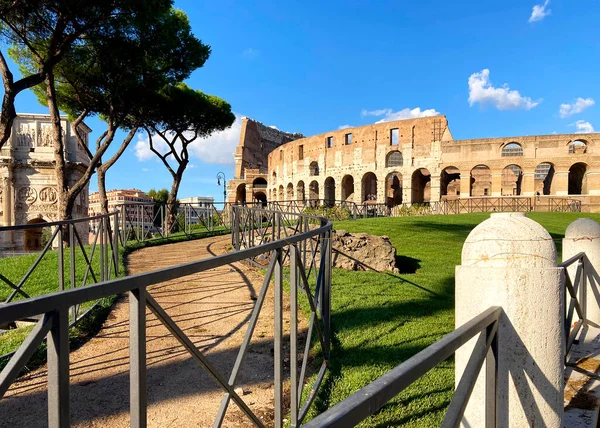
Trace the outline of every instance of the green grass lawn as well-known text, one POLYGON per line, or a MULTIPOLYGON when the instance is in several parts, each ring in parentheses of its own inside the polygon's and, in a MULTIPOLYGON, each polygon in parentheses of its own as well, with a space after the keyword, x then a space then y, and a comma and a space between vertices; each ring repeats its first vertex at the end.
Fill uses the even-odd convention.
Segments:
MULTIPOLYGON (((334 269, 332 275, 332 324, 334 333, 330 372, 321 389, 311 414, 320 413, 352 394, 454 329, 454 269, 460 262, 462 245, 469 232, 490 215, 484 213, 443 216, 406 217, 365 219, 333 223, 335 229, 389 236, 396 249, 402 272, 415 272, 398 274, 369 272, 354 272, 334 269)), ((452 359, 441 364, 398 396, 379 413, 365 421, 363 426, 375 427, 394 426, 420 427, 439 426, 453 393, 454 381, 454 364, 452 359)), ((600 222, 600 215, 561 213, 533 213, 528 216, 546 227, 555 240, 560 254, 560 242, 569 223, 582 216, 591 217, 600 222)))

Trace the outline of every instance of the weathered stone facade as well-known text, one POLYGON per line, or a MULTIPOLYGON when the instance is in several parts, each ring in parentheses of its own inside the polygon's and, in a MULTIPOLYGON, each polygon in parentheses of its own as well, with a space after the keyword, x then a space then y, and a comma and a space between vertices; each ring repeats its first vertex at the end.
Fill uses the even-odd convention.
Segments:
POLYGON ((600 211, 600 155, 595 147, 596 141, 600 141, 600 134, 568 134, 463 140, 453 140, 445 115, 380 123, 361 127, 338 130, 292 141, 275 149, 268 155, 268 200, 321 199, 328 201, 340 200, 361 203, 370 201, 395 205, 402 203, 424 203, 454 198, 513 196, 568 196, 582 200, 584 210, 600 211))
MULTIPOLYGON (((56 178, 54 168, 54 150, 50 136, 51 128, 50 116, 38 114, 20 114, 14 122, 10 139, 0 152, 0 175, 2 179, 0 190, 0 225, 10 226, 34 223, 43 223, 57 220, 57 201, 56 178)), ((84 150, 80 148, 72 131, 70 123, 63 116, 62 125, 65 141, 66 157, 70 183, 75 183, 81 176, 89 162, 84 150)), ((35 250, 38 246, 35 237, 20 232, 3 232, 0 236, 0 250, 35 250)), ((73 214, 74 219, 87 217, 88 207, 88 187, 86 187, 77 198, 73 214)), ((82 123, 79 128, 86 144, 91 129, 82 123)), ((81 236, 87 237, 88 225, 81 226, 81 236)))
POLYGON ((268 154, 280 146, 289 142, 303 137, 302 135, 283 132, 248 118, 243 118, 240 139, 235 155, 235 168, 234 179, 228 182, 228 202, 240 202, 260 201, 267 202, 267 174, 268 170, 267 161, 268 154))

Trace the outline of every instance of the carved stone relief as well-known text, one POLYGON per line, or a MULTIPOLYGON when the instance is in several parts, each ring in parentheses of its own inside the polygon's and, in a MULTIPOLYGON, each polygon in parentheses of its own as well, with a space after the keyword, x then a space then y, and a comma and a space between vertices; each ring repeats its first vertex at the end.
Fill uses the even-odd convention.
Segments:
POLYGON ((23 202, 29 204, 33 204, 37 199, 37 191, 34 189, 30 187, 22 187, 18 189, 17 194, 17 199, 19 202, 23 202))
POLYGON ((34 147, 34 143, 36 139, 36 133, 35 124, 25 123, 21 123, 17 132, 17 147, 34 147))
POLYGON ((52 187, 43 187, 39 192, 39 199, 40 203, 45 204, 53 204, 57 202, 57 194, 56 190, 52 187))

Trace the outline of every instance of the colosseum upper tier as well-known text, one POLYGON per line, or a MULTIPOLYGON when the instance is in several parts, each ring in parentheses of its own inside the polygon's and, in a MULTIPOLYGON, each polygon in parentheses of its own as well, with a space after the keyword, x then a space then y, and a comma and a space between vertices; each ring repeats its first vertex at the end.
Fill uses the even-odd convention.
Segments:
POLYGON ((536 196, 542 199, 545 195, 566 196, 581 200, 585 210, 599 211, 600 207, 600 157, 596 150, 596 140, 600 141, 600 134, 560 134, 463 140, 453 140, 445 115, 394 121, 338 130, 294 140, 280 145, 268 154, 268 176, 267 199, 281 201, 311 199, 321 199, 328 203, 336 201, 349 201, 357 203, 385 203, 391 206, 403 203, 419 204, 448 199, 511 196, 536 196))

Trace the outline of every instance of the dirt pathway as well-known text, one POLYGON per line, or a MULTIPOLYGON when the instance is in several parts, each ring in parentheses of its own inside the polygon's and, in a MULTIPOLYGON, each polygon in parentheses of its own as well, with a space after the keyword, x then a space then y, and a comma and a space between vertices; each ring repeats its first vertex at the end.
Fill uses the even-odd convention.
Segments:
MULTIPOLYGON (((256 296, 264 280, 258 273, 238 265, 228 265, 199 274, 155 285, 149 289, 151 294, 214 365, 228 378, 246 329, 256 296)), ((129 427, 129 307, 125 297, 116 306, 98 334, 84 345, 71 353, 71 422, 74 427, 129 427)), ((148 318, 147 339, 148 393, 148 425, 154 427, 211 427, 222 397, 222 391, 147 309, 148 318)), ((244 389, 244 402, 267 423, 272 420, 273 332, 273 299, 270 290, 236 385, 244 389)), ((0 427, 42 427, 47 425, 46 367, 42 367, 17 381, 0 402, 0 427)), ((128 270, 132 274, 154 270, 224 253, 231 237, 224 236, 142 249, 131 254, 128 261, 128 270)), ((250 422, 232 401, 223 426, 250 426, 250 422)))

